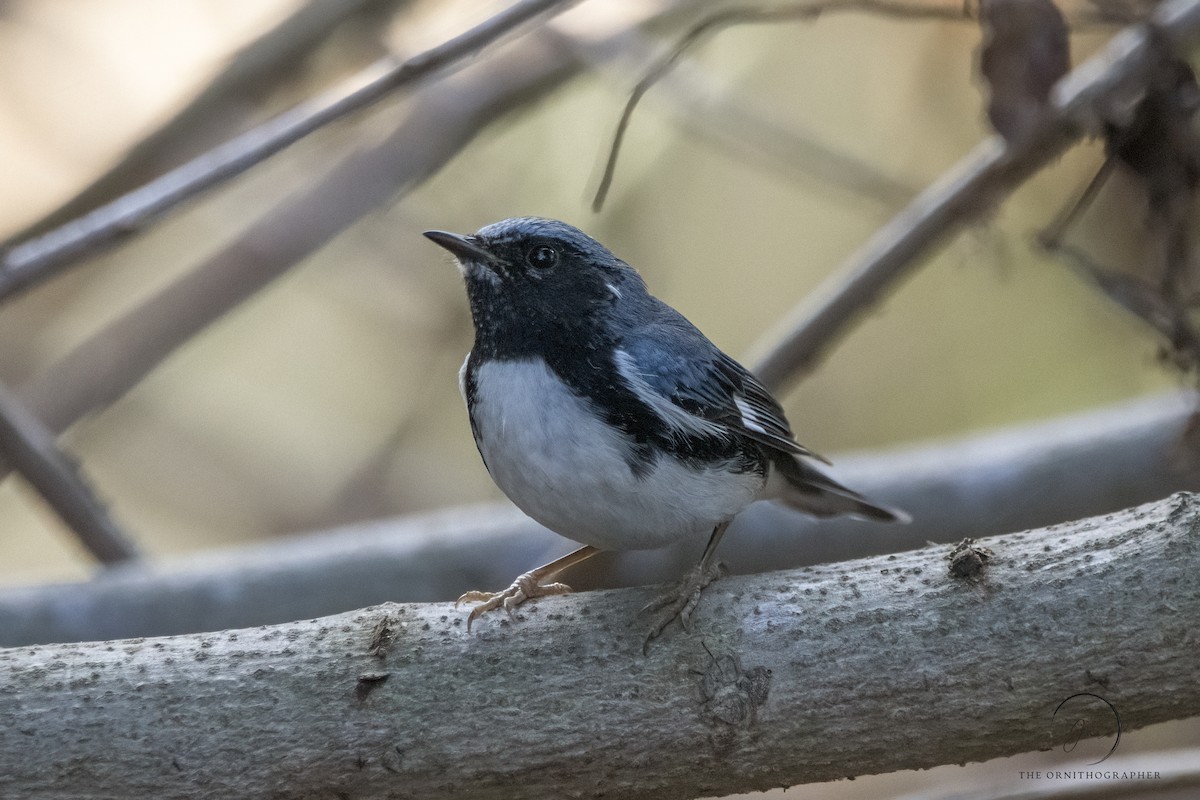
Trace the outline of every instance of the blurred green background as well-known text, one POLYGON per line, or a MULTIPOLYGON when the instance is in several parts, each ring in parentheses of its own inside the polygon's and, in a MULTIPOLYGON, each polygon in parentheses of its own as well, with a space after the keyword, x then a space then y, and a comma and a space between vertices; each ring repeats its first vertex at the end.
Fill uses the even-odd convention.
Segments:
MULTIPOLYGON (((644 273, 652 288, 733 355, 744 358, 898 207, 827 180, 746 160, 678 123, 667 89, 652 90, 634 119, 607 208, 594 215, 587 205, 621 106, 644 61, 618 61, 578 77, 492 126, 429 182, 368 217, 188 343, 117 403, 75 425, 63 439, 120 520, 151 554, 175 553, 500 497, 477 458, 457 389, 456 373, 472 337, 457 271, 419 232, 429 226, 468 232, 505 216, 532 214, 562 218, 587 230, 644 273)), ((1153 336, 1079 279, 1032 249, 1029 236, 1075 195, 1102 159, 1098 144, 1080 147, 1025 186, 988 221, 955 240, 852 332, 819 370, 783 399, 801 440, 823 453, 882 448, 1100 405, 1178 383, 1154 358, 1153 336)), ((296 0, 91 0, 87 3, 31 0, 4 4, 0 22, 0 228, 10 234, 55 209, 196 95, 235 53, 305 4, 296 0)), ((980 33, 973 22, 905 22, 848 14, 799 23, 729 29, 694 52, 710 88, 919 191, 987 135, 974 59, 980 33)), ((199 263, 292 192, 300 192, 344 153, 380 135, 406 105, 400 97, 322 131, 97 258, 10 303, 0 313, 0 377, 18 388, 103 326, 199 263)), ((503 3, 374 3, 390 12, 337 32, 260 104, 202 134, 219 137, 309 96, 390 48, 412 53, 483 19, 503 3)), ((92 566, 41 500, 18 478, 0 484, 0 584, 85 576, 92 566)), ((1134 258, 1143 202, 1131 188, 1111 185, 1079 231, 1115 259, 1134 258)), ((1073 38, 1077 62, 1110 35, 1098 29, 1073 38)), ((677 21, 656 26, 661 48, 681 29, 677 21)), ((589 25, 587 2, 562 24, 589 25)), ((685 19, 721 4, 699 2, 685 19)), ((638 4, 609 3, 610 16, 638 4)))

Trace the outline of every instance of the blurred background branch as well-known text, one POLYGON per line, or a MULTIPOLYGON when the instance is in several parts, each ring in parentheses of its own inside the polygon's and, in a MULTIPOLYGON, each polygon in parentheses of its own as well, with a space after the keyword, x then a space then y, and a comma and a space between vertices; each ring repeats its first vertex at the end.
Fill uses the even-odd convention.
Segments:
POLYGON ((255 166, 268 157, 330 123, 373 104, 389 94, 461 61, 544 13, 563 10, 579 0, 521 0, 504 11, 449 41, 397 63, 393 58, 386 58, 341 87, 307 102, 239 136, 119 198, 30 241, 9 244, 0 250, 0 301, 45 278, 71 262, 143 227, 146 223, 192 197, 255 166))
POLYGON ((79 473, 76 464, 58 448, 54 435, 15 398, 6 386, 0 383, 0 452, 8 463, 28 481, 71 529, 90 553, 102 564, 115 564, 138 558, 137 549, 112 519, 108 512, 79 473))
POLYGON ((901 279, 920 264, 920 259, 949 236, 985 215, 1083 135, 1095 130, 1105 108, 1144 76, 1159 57, 1162 40, 1181 51, 1200 35, 1200 4, 1186 0, 1170 0, 1157 11, 1146 27, 1134 26, 1119 33, 1105 51, 1079 67, 1059 85, 1059 93, 1036 129, 1020 140, 989 139, 928 188, 826 280, 825 285, 792 314, 794 320, 785 332, 775 335, 753 368, 767 386, 780 389, 811 371, 836 340, 901 279))
MULTIPOLYGON (((382 204, 396 201, 436 171, 492 122, 539 99, 584 65, 550 30, 529 33, 519 46, 504 48, 455 76, 420 89, 406 106, 395 129, 378 143, 363 144, 308 187, 284 200, 244 231, 238 239, 158 293, 96 333, 20 389, 20 396, 52 429, 61 432, 89 412, 108 406, 184 342, 382 204)), ((647 11, 664 9, 669 4, 646 4, 647 11)), ((593 54, 604 49, 602 42, 590 45, 593 54)))
POLYGON ((252 41, 233 54, 214 77, 185 106, 123 154, 118 161, 76 195, 34 223, 7 237, 12 242, 19 242, 42 235, 158 177, 263 121, 259 119, 282 91, 295 84, 306 70, 315 69, 321 46, 339 34, 350 39, 344 48, 356 62, 362 59, 372 61, 384 54, 380 32, 387 18, 410 0, 306 0, 252 41))

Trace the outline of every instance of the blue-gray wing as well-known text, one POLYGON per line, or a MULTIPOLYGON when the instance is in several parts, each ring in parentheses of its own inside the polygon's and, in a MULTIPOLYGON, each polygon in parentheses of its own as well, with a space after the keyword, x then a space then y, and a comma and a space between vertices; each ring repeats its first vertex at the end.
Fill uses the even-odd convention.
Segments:
POLYGON ((704 335, 680 315, 670 314, 623 337, 616 352, 616 370, 635 394, 655 411, 671 429, 681 434, 700 435, 725 435, 735 433, 783 452, 825 459, 797 443, 782 409, 765 387, 747 370, 712 344, 704 335))

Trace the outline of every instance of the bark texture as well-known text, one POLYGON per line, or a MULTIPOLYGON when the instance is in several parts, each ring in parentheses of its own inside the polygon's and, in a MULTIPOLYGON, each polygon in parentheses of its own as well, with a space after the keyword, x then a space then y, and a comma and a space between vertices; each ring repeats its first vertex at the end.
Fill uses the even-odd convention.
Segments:
POLYGON ((678 798, 714 795, 909 768, 987 759, 1062 744, 1077 718, 1087 718, 1087 735, 1112 735, 1117 724, 1105 703, 1054 716, 1058 703, 1078 693, 1097 694, 1118 711, 1123 730, 1200 713, 1200 676, 1194 668, 1200 610, 1200 499, 1181 495, 1109 516, 986 540, 992 555, 954 563, 963 577, 952 574, 946 545, 828 566, 725 579, 705 592, 691 634, 674 628, 643 657, 644 620, 635 616, 651 591, 636 589, 586 593, 529 603, 512 623, 501 614, 482 619, 472 635, 450 604, 390 605, 280 626, 165 638, 16 648, 0 652, 0 797, 269 797, 524 798, 563 797, 678 798))

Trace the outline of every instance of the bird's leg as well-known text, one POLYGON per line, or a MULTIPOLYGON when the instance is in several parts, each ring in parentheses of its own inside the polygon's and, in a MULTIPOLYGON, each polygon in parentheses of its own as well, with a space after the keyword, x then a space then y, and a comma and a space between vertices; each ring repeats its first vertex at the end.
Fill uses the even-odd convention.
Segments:
POLYGON ((502 606, 511 616, 512 610, 529 598, 569 593, 573 590, 565 584, 556 582, 546 584, 542 582, 600 552, 596 547, 585 546, 549 563, 518 576, 508 588, 500 592, 468 591, 457 599, 456 607, 465 602, 479 602, 468 615, 467 628, 469 633, 473 621, 486 612, 502 606))
POLYGON ((724 567, 715 560, 716 549, 730 522, 726 521, 715 527, 699 563, 683 577, 677 585, 642 608, 642 613, 657 611, 664 608, 668 609, 651 628, 645 640, 643 650, 647 651, 651 641, 659 635, 678 616, 681 625, 686 631, 691 631, 691 614, 698 603, 703 589, 723 574, 724 567))

